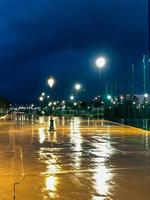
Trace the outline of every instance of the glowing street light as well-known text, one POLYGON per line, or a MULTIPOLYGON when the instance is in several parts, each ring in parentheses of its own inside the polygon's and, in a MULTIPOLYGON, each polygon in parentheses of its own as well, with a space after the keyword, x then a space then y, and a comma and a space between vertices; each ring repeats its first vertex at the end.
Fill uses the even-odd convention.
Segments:
POLYGON ((112 99, 111 95, 107 95, 107 99, 109 100, 113 100, 112 99))
POLYGON ((70 100, 74 101, 73 100, 75 99, 73 95, 71 95, 70 98, 70 100))
POLYGON ((81 87, 82 87, 80 83, 77 83, 77 85, 76 83, 74 87, 76 91, 76 99, 78 99, 78 94, 81 89, 81 87))
POLYGON ((144 95, 145 98, 148 98, 148 94, 146 92, 144 95))
POLYGON ((99 75, 100 87, 99 85, 100 89, 99 87, 100 91, 100 96, 101 94, 101 89, 102 85, 101 87, 102 83, 101 70, 101 69, 105 67, 106 63, 106 59, 104 57, 100 57, 98 58, 97 58, 95 63, 96 65, 99 69, 99 75))
MULTIPOLYGON (((52 106, 51 109, 51 113, 50 122, 50 126, 49 131, 54 131, 54 120, 52 114, 52 106)), ((48 78, 48 82, 47 80, 49 87, 50 85, 50 89, 51 88, 54 86, 55 82, 54 78, 51 76, 48 78)), ((56 102, 54 102, 54 105, 56 105, 56 102)))
POLYGON ((106 63, 106 59, 103 57, 99 57, 96 61, 96 66, 99 68, 103 68, 104 67, 106 63))
POLYGON ((43 91, 41 95, 42 96, 43 96, 44 98, 45 94, 43 91))
POLYGON ((78 91, 81 89, 81 84, 77 83, 76 85, 75 83, 75 90, 78 91))
POLYGON ((78 103, 74 102, 74 106, 77 106, 77 104, 78 103))
POLYGON ((50 103, 47 105, 51 106, 52 104, 52 102, 48 102, 50 103))
POLYGON ((43 96, 40 96, 39 98, 39 102, 40 100, 41 102, 44 100, 43 96))
POLYGON ((48 84, 50 87, 51 89, 55 83, 55 81, 53 77, 51 76, 52 77, 48 78, 48 84))

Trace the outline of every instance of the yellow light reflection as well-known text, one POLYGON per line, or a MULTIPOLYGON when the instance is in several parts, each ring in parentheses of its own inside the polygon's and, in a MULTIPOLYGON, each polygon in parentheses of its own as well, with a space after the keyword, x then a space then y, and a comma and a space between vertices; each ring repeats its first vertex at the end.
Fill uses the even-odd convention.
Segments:
POLYGON ((101 200, 105 200, 108 194, 109 190, 109 182, 111 178, 112 180, 112 176, 111 174, 105 166, 103 166, 99 168, 99 172, 94 174, 93 178, 94 180, 94 188, 96 192, 97 195, 98 193, 98 196, 94 196, 93 199, 93 200, 97 200, 97 199, 101 200))
POLYGON ((45 199, 50 198, 56 198, 57 188, 59 182, 59 178, 56 176, 55 175, 56 172, 56 175, 59 170, 60 172, 60 168, 58 164, 57 163, 57 157, 53 154, 52 153, 50 157, 49 155, 50 154, 41 149, 40 153, 39 156, 40 154, 40 159, 46 166, 46 171, 42 174, 46 174, 48 175, 49 173, 49 176, 46 176, 45 181, 45 185, 44 189, 45 193, 45 199))
POLYGON ((39 118, 39 124, 43 124, 44 122, 44 117, 42 116, 40 117, 39 118))

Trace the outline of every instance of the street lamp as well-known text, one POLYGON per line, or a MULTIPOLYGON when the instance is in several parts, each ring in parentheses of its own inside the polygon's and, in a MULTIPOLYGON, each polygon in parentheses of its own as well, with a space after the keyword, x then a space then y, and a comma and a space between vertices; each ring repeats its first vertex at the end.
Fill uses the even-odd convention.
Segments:
POLYGON ((74 106, 78 105, 76 104, 78 103, 74 102, 74 106))
POLYGON ((39 98, 39 102, 40 100, 41 102, 44 100, 43 96, 40 96, 39 98))
MULTIPOLYGON (((79 99, 78 98, 78 94, 82 87, 80 83, 76 83, 75 86, 76 93, 77 105, 79 105, 79 102, 78 104, 79 99)), ((78 107, 77 109, 79 109, 79 106, 78 107)), ((78 112, 80 110, 76 111, 78 112)))
POLYGON ((43 91, 41 95, 42 96, 43 96, 44 98, 45 94, 43 91))
POLYGON ((112 99, 111 95, 107 95, 107 99, 109 100, 113 100, 112 99))
POLYGON ((72 94, 70 97, 70 100, 74 101, 72 100, 74 100, 74 96, 72 94))
POLYGON ((77 93, 76 92, 76 97, 78 100, 78 93, 81 89, 81 87, 82 87, 80 83, 76 83, 74 87, 77 93))
POLYGON ((96 65, 99 69, 99 74, 100 88, 100 96, 101 94, 101 88, 102 80, 101 73, 101 69, 105 67, 106 63, 106 59, 103 57, 99 57, 98 59, 97 57, 95 64, 96 62, 96 65))
POLYGON ((96 62, 96 66, 99 68, 103 68, 104 67, 106 63, 106 59, 103 57, 101 57, 97 59, 96 62))
POLYGON ((48 78, 48 84, 50 87, 51 88, 54 86, 55 82, 54 78, 52 76, 48 78))
POLYGON ((148 94, 146 92, 144 95, 145 98, 148 98, 148 94))
POLYGON ((76 85, 75 83, 75 90, 78 91, 81 89, 81 84, 77 83, 76 85))
MULTIPOLYGON (((52 108, 51 106, 51 111, 50 122, 50 126, 49 131, 54 131, 55 130, 54 127, 54 120, 52 114, 52 108)), ((55 82, 54 78, 51 76, 48 78, 48 82, 47 80, 49 87, 50 85, 50 89, 51 88, 54 86, 55 82)))

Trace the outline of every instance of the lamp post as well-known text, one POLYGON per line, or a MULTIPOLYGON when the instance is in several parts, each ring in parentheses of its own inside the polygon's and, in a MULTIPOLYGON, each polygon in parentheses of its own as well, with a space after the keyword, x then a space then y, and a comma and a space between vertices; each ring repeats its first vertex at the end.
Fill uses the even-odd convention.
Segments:
POLYGON ((76 83, 74 87, 76 91, 76 95, 77 103, 77 109, 78 109, 77 113, 79 114, 79 105, 80 105, 78 101, 79 101, 78 96, 78 94, 82 87, 80 83, 76 83))
MULTIPOLYGON (((51 106, 50 120, 50 126, 49 131, 54 131, 55 130, 54 127, 54 120, 52 114, 52 108, 51 106)), ((55 83, 55 81, 53 77, 51 75, 48 79, 48 82, 47 80, 49 87, 50 85, 51 90, 52 89, 55 83)))
POLYGON ((99 69, 99 83, 100 81, 99 85, 100 83, 99 89, 100 87, 100 97, 102 94, 102 90, 101 92, 102 86, 102 82, 101 69, 105 67, 106 63, 106 59, 103 57, 99 57, 96 61, 96 65, 99 69))
POLYGON ((42 91, 41 96, 43 96, 44 98, 45 94, 44 91, 43 93, 42 91))
POLYGON ((39 99, 40 103, 41 102, 44 100, 43 96, 40 96, 39 99))
POLYGON ((73 95, 71 95, 70 98, 71 102, 72 101, 75 99, 73 95))
POLYGON ((77 83, 77 85, 76 83, 74 87, 77 93, 77 100, 78 98, 78 94, 81 89, 81 87, 82 87, 80 83, 77 83))

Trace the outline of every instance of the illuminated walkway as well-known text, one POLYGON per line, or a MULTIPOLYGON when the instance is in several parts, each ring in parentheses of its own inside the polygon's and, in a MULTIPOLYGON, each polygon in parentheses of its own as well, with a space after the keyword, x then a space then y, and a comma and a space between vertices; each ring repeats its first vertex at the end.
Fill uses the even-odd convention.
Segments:
POLYGON ((11 121, 13 122, 0 121, 0 200, 9 200, 13 199, 13 188, 15 185, 16 200, 105 200, 150 200, 150 137, 149 132, 134 128, 99 120, 81 120, 80 118, 64 119, 57 119, 56 124, 57 130, 53 133, 48 133, 48 124, 41 118, 38 123, 24 123, 24 121, 11 121))

